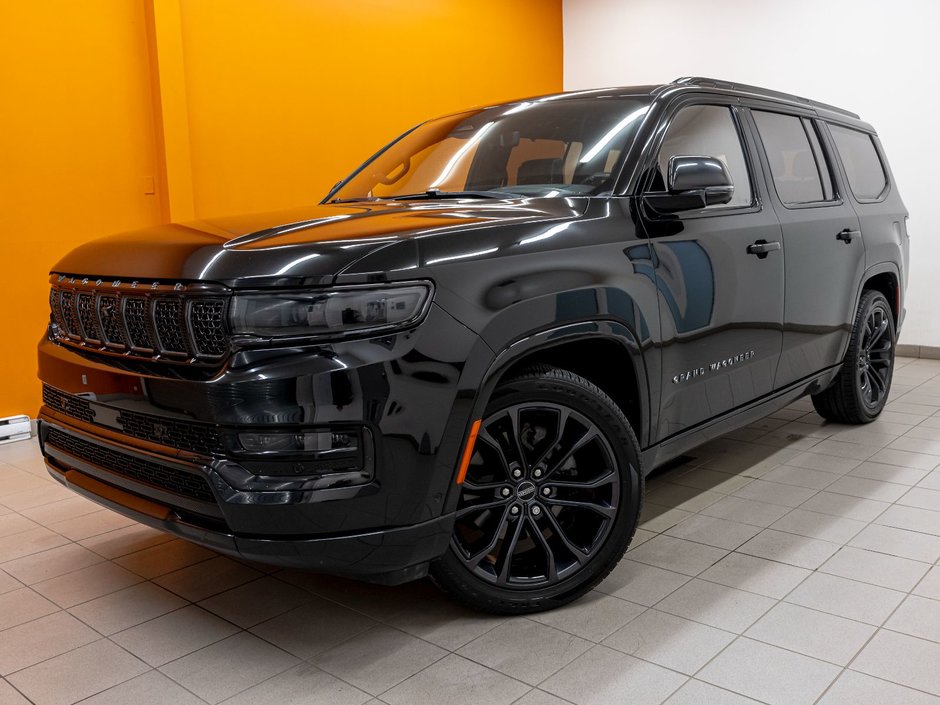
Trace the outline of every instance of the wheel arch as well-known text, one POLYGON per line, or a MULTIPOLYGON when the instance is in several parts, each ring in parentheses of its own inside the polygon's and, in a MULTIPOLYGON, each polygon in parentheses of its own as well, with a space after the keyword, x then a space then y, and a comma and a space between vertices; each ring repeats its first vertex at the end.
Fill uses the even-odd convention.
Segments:
POLYGON ((617 403, 633 427, 642 447, 648 439, 651 418, 650 387, 642 348, 631 330, 618 321, 594 320, 586 322, 566 325, 534 334, 512 344, 496 355, 485 374, 474 407, 474 418, 480 418, 498 384, 515 373, 535 364, 546 364, 565 369, 584 377, 599 387, 617 403))
POLYGON ((895 327, 899 327, 902 308, 899 268, 894 263, 886 262, 871 267, 864 273, 856 301, 860 300, 864 291, 869 290, 878 291, 884 295, 888 302, 893 315, 895 327))
POLYGON ((624 347, 614 339, 602 337, 575 340, 530 351, 512 364, 498 377, 497 384, 534 365, 543 364, 567 370, 587 379, 607 394, 620 408, 638 435, 642 434, 643 414, 640 400, 639 385, 634 366, 628 357, 623 365, 624 347))
MULTIPOLYGON (((460 449, 454 449, 454 458, 461 458, 473 421, 481 418, 499 382, 515 372, 531 365, 542 363, 553 364, 585 377, 614 399, 632 425, 641 448, 647 444, 653 419, 651 410, 656 408, 651 397, 653 390, 650 385, 643 350, 632 331, 620 322, 609 320, 593 320, 557 327, 532 334, 507 346, 493 357, 480 378, 470 371, 469 375, 481 381, 473 385, 476 391, 469 416, 462 416, 463 426, 460 449), (611 369, 610 365, 573 364, 578 355, 598 351, 603 350, 605 362, 619 359, 620 365, 611 369), (626 369, 633 379, 618 386, 610 384, 614 372, 626 369), (623 405, 631 406, 630 401, 635 401, 632 409, 625 409, 623 405)), ((459 495, 458 486, 452 482, 443 507, 445 513, 453 511, 459 495)), ((456 478, 458 469, 455 465, 451 471, 456 478)))

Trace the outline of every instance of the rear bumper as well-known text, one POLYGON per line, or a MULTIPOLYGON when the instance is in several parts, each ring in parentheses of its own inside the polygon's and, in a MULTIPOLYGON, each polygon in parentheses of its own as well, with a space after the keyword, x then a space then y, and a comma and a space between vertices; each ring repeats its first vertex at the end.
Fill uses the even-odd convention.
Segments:
MULTIPOLYGON (((453 515, 445 515, 414 525, 318 536, 278 534, 266 534, 264 513, 259 511, 257 531, 232 531, 222 510, 215 502, 202 502, 160 490, 77 457, 47 442, 50 432, 67 433, 70 437, 93 440, 98 447, 109 449, 143 463, 159 461, 166 467, 207 477, 217 495, 221 480, 211 466, 184 465, 113 441, 105 442, 61 423, 41 419, 39 435, 48 470, 54 478, 77 493, 139 522, 225 554, 266 563, 356 577, 388 584, 395 584, 422 577, 427 571, 428 563, 446 551, 453 525, 453 515)), ((301 522, 308 503, 300 497, 278 503, 282 528, 294 518, 301 522)))

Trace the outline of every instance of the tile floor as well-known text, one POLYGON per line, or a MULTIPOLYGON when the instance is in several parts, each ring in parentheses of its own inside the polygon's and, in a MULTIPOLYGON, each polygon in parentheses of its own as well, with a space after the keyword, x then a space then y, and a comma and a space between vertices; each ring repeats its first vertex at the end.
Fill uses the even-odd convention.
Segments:
POLYGON ((864 428, 823 423, 806 399, 695 451, 693 460, 652 476, 641 529, 629 554, 599 588, 569 608, 525 618, 502 618, 473 613, 453 604, 426 582, 390 588, 242 563, 145 528, 66 491, 48 479, 34 442, 0 446, 0 704, 105 704, 278 703, 457 705, 746 704, 899 705, 940 702, 940 361, 900 359, 890 403, 880 420, 864 428))

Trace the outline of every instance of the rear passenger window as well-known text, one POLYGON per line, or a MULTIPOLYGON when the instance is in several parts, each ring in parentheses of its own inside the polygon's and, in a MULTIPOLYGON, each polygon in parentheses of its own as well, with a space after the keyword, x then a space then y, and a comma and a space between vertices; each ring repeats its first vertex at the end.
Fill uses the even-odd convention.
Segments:
POLYGON ((880 158, 869 134, 841 126, 830 124, 829 128, 838 150, 852 190, 857 199, 877 199, 887 186, 887 178, 880 158))
POLYGON ((730 203, 708 206, 707 210, 722 208, 748 206, 752 203, 749 173, 740 138, 729 107, 697 105, 682 108, 672 120, 666 132, 658 157, 658 172, 655 176, 651 190, 665 190, 665 176, 668 171, 669 159, 674 156, 706 156, 718 159, 724 163, 732 179, 734 190, 730 203))
POLYGON ((831 200, 833 196, 830 174, 822 154, 814 128, 810 123, 797 116, 754 110, 753 114, 769 163, 775 187, 780 200, 786 204, 803 204, 831 200))

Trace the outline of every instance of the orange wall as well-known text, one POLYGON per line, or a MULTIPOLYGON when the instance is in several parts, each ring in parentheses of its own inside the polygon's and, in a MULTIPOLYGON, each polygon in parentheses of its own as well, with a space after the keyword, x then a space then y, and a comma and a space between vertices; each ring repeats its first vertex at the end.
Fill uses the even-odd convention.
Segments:
POLYGON ((185 0, 182 5, 182 27, 196 212, 203 213, 262 210, 321 199, 331 186, 388 141, 421 120, 476 105, 561 90, 562 70, 561 0, 185 0))
POLYGON ((126 0, 0 2, 0 251, 5 271, 0 278, 0 319, 9 335, 0 350, 0 416, 36 412, 40 400, 33 350, 47 319, 47 271, 62 252, 99 235, 160 222, 169 213, 192 211, 197 216, 266 210, 319 200, 331 185, 391 138, 421 119, 480 104, 562 89, 562 0, 126 0))
POLYGON ((154 136, 149 63, 145 37, 143 3, 126 0, 94 0, 93 4, 68 0, 0 3, 0 272, 0 319, 5 332, 0 349, 0 417, 20 413, 35 415, 39 405, 39 386, 36 379, 35 348, 48 320, 48 271, 59 255, 80 243, 105 233, 158 223, 161 209, 144 181, 155 174, 154 136))

